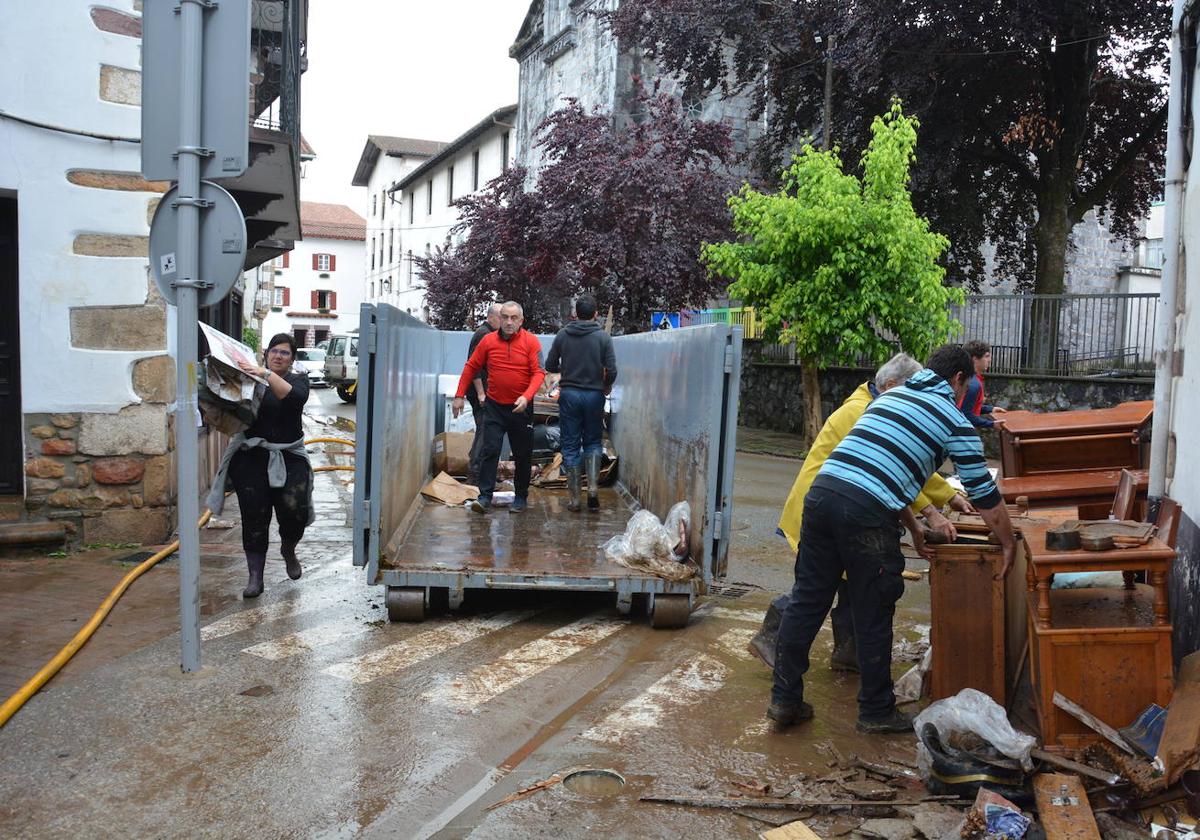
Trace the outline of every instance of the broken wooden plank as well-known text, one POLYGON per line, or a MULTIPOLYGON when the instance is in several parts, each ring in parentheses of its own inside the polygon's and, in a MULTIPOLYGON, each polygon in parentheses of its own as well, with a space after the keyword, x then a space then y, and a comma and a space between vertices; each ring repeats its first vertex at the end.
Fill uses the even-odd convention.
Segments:
POLYGON ((485 808, 485 811, 489 811, 509 803, 519 800, 539 791, 546 789, 562 781, 562 776, 557 774, 546 779, 524 788, 485 808))
POLYGON ((1195 652, 1181 660, 1174 692, 1168 709, 1156 763, 1160 763, 1169 784, 1174 784, 1185 770, 1193 766, 1200 755, 1200 652, 1195 652))
POLYGON ((895 779, 913 779, 918 778, 916 774, 906 768, 894 768, 878 763, 865 760, 855 755, 853 759, 853 764, 858 767, 871 773, 888 778, 895 779))
POLYGON ((1053 704, 1058 708, 1068 713, 1130 755, 1136 755, 1135 751, 1125 741, 1114 728, 1090 713, 1078 704, 1056 691, 1053 696, 1053 704))
POLYGON ((1031 756, 1050 764, 1083 775, 1110 785, 1118 784, 1122 779, 1119 775, 1102 771, 1085 764, 1073 761, 1038 748, 1034 748, 1031 752, 1031 756))
POLYGON ((1039 819, 1048 840, 1102 840, 1084 788, 1078 777, 1064 774, 1047 774, 1037 774, 1033 780, 1033 784, 1039 819))
POLYGON ((759 834, 760 840, 822 840, 819 836, 808 827, 803 821, 798 820, 759 834))
POLYGON ((857 800, 808 800, 796 798, 779 799, 731 798, 708 798, 683 795, 651 794, 639 796, 639 801, 707 808, 728 809, 742 809, 746 808, 796 810, 831 808, 851 808, 866 807, 889 808, 917 805, 928 802, 945 802, 949 804, 970 803, 956 795, 934 795, 913 799, 883 801, 857 800))

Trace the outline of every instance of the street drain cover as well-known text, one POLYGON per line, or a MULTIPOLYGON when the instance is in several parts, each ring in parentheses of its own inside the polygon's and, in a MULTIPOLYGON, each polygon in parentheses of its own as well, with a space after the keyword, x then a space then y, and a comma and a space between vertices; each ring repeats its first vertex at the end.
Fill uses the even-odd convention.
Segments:
POLYGON ((625 779, 615 771, 604 769, 583 769, 569 773, 563 780, 563 785, 574 793, 586 796, 597 797, 605 797, 617 795, 625 785, 625 779))

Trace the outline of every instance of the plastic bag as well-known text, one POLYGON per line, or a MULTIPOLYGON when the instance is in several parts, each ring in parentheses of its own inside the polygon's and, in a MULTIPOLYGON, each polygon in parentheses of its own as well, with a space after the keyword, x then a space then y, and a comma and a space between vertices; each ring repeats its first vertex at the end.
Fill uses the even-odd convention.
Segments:
POLYGON ((1032 770, 1031 751, 1037 744, 1036 738, 1016 732, 1008 721, 1005 710, 989 696, 975 689, 966 688, 954 696, 935 701, 914 718, 914 729, 919 733, 925 724, 932 723, 944 743, 953 744, 956 735, 972 733, 985 741, 1004 755, 1019 762, 1022 768, 1027 772, 1032 770))
POLYGON ((625 532, 610 539, 602 546, 607 558, 611 561, 631 569, 646 571, 668 580, 681 581, 691 578, 696 572, 695 564, 680 562, 686 558, 686 539, 681 540, 680 533, 686 533, 686 524, 690 519, 690 508, 686 501, 677 504, 669 511, 667 520, 675 530, 667 527, 651 512, 643 509, 634 513, 627 524, 625 532), (682 557, 677 554, 682 544, 684 551, 682 557))

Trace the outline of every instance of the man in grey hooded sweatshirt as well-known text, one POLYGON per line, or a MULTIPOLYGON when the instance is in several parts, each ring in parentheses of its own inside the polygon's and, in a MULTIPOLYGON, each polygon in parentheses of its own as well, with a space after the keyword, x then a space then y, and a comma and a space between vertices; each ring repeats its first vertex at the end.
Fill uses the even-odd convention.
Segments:
POLYGON ((557 333, 547 358, 546 371, 561 374, 559 404, 562 462, 567 475, 569 494, 568 509, 578 512, 581 508, 582 464, 586 466, 589 510, 599 510, 598 481, 602 451, 602 428, 605 397, 618 376, 612 340, 596 321, 596 301, 590 294, 583 294, 575 300, 575 319, 557 333))

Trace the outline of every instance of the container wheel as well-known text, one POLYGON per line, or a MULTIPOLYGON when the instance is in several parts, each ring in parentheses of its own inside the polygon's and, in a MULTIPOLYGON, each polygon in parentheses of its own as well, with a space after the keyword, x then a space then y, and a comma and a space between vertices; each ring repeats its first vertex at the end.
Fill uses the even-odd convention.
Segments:
POLYGON ((425 619, 425 589, 420 587, 387 587, 385 598, 389 621, 396 622, 419 622, 425 619))
POLYGON ((690 598, 686 595, 655 595, 650 620, 651 626, 656 629, 666 629, 681 628, 686 626, 691 610, 690 598))
POLYGON ((355 402, 355 394, 348 390, 348 386, 340 385, 336 387, 336 393, 342 401, 349 403, 355 402))

